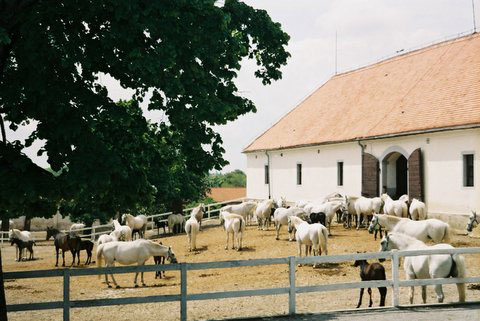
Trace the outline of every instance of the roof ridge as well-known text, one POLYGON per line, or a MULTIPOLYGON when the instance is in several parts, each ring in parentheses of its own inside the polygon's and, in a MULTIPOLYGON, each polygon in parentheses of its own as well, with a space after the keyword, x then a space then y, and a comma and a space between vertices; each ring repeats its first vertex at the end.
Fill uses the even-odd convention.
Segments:
POLYGON ((424 47, 412 47, 416 49, 413 49, 405 51, 401 48, 402 53, 384 58, 379 58, 379 60, 375 62, 345 71, 341 73, 336 74, 331 78, 338 78, 346 75, 364 70, 371 68, 387 63, 393 62, 397 60, 407 58, 425 51, 430 50, 453 43, 454 42, 467 40, 468 38, 472 38, 480 35, 480 33, 473 30, 468 30, 468 31, 456 34, 454 38, 449 38, 448 36, 442 40, 438 42, 432 42, 431 44, 424 47))

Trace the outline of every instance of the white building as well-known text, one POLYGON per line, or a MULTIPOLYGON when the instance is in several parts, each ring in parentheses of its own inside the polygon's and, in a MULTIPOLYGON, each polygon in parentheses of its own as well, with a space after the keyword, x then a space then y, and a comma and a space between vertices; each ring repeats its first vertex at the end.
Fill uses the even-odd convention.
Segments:
POLYGON ((243 150, 247 157, 247 197, 262 198, 286 196, 289 201, 319 199, 332 192, 353 195, 377 196, 384 192, 395 198, 403 194, 426 201, 429 217, 439 217, 462 229, 466 218, 472 209, 480 212, 480 161, 478 156, 480 152, 480 35, 474 34, 407 53, 363 68, 334 76, 243 150))

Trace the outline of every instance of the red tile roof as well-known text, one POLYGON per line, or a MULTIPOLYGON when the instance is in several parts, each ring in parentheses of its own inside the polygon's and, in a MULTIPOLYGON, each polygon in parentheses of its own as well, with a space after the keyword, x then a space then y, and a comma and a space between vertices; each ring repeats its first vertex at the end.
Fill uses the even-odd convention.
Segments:
POLYGON ((246 196, 246 188, 243 187, 239 188, 230 188, 224 187, 226 188, 212 188, 210 193, 206 194, 213 199, 218 202, 221 202, 236 199, 241 198, 246 196))
POLYGON ((480 34, 476 33, 468 36, 448 41, 379 62, 369 66, 334 76, 274 125, 245 148, 243 152, 289 148, 347 141, 372 137, 470 125, 480 125, 480 34))

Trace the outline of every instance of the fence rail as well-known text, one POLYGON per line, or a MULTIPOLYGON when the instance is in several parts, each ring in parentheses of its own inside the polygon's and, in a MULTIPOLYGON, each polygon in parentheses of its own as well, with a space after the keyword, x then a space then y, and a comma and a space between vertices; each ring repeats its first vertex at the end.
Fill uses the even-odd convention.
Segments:
MULTIPOLYGON (((113 230, 112 224, 104 224, 90 227, 86 227, 81 229, 77 229, 76 232, 91 232, 89 233, 84 233, 80 236, 87 238, 88 236, 93 241, 95 241, 96 237, 100 235, 104 234, 109 230, 113 230)), ((244 198, 235 199, 222 202, 208 204, 204 205, 206 208, 204 220, 209 220, 218 217, 221 205, 244 201, 249 199, 244 197, 244 198)), ((168 216, 173 212, 167 212, 163 213, 155 214, 147 216, 147 230, 155 230, 155 224, 154 219, 161 217, 160 222, 167 222, 168 216)), ((4 242, 9 242, 9 238, 8 231, 0 231, 0 246, 4 246, 4 242)), ((191 211, 195 208, 189 208, 182 210, 186 218, 189 218, 191 211)), ((35 240, 39 240, 34 237, 33 238, 35 240)))
POLYGON ((69 320, 71 308, 77 308, 161 302, 180 302, 180 320, 187 320, 187 301, 257 296, 289 294, 289 314, 296 314, 296 294, 301 293, 329 291, 370 287, 392 287, 392 306, 399 307, 399 288, 407 286, 480 282, 480 277, 430 279, 399 281, 399 257, 438 254, 480 254, 480 248, 459 248, 451 249, 380 252, 330 256, 304 257, 294 257, 199 263, 186 263, 163 265, 156 265, 77 269, 63 269, 36 271, 12 272, 3 272, 4 279, 16 279, 48 277, 63 277, 64 301, 15 304, 7 304, 7 311, 12 312, 51 309, 63 309, 64 320, 69 320), (124 273, 157 271, 157 270, 180 270, 181 286, 181 293, 177 295, 167 295, 87 300, 70 300, 70 278, 76 276, 97 275, 107 273, 124 273), (277 265, 275 264, 287 264, 289 268, 289 287, 215 292, 190 294, 187 293, 187 272, 194 270, 243 267, 248 266, 277 265), (392 262, 392 278, 384 281, 370 281, 300 286, 296 286, 296 279, 295 270, 297 264, 322 263, 331 263, 349 261, 360 259, 378 259, 380 258, 390 258, 392 262))

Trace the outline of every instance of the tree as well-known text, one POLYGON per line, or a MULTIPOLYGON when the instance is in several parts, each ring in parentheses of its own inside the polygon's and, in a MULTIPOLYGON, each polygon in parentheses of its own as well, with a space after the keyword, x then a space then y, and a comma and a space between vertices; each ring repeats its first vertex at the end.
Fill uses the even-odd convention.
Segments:
POLYGON ((244 172, 238 169, 237 169, 233 171, 225 174, 224 176, 224 180, 222 184, 222 187, 246 187, 246 176, 244 172))
MULTIPOLYGON (((96 217, 106 219, 113 215, 112 211, 133 210, 153 203, 161 185, 151 173, 152 160, 168 160, 169 167, 158 165, 158 169, 167 170, 164 184, 181 199, 189 199, 198 194, 209 170, 220 170, 225 164, 221 137, 211 127, 235 120, 238 116, 255 110, 254 103, 238 94, 234 80, 244 58, 255 59, 259 69, 254 73, 265 85, 282 77, 280 69, 289 56, 285 49, 289 38, 265 11, 254 9, 239 1, 228 0, 222 5, 213 0, 179 0, 175 1, 151 0, 101 0, 97 1, 55 0, 5 0, 0 7, 0 126, 7 120, 12 130, 35 119, 39 124, 26 142, 6 142, 20 159, 21 147, 30 146, 37 138, 47 141, 38 154, 47 153, 51 170, 62 173, 55 179, 58 200, 62 200, 62 209, 75 216, 90 220, 96 217), (97 81, 100 73, 110 74, 124 86, 136 91, 129 106, 118 105, 109 98, 106 87, 97 81), (163 111, 167 118, 152 130, 143 117, 139 105, 146 97, 147 92, 152 94, 147 109, 163 111), (166 147, 165 151, 156 154, 155 148, 166 147), (171 181, 172 175, 177 175, 178 180, 171 181), (182 159, 172 159, 172 155, 182 159)), ((42 175, 36 172, 19 178, 20 182, 42 175)), ((22 195, 11 189, 17 199, 22 195)))

